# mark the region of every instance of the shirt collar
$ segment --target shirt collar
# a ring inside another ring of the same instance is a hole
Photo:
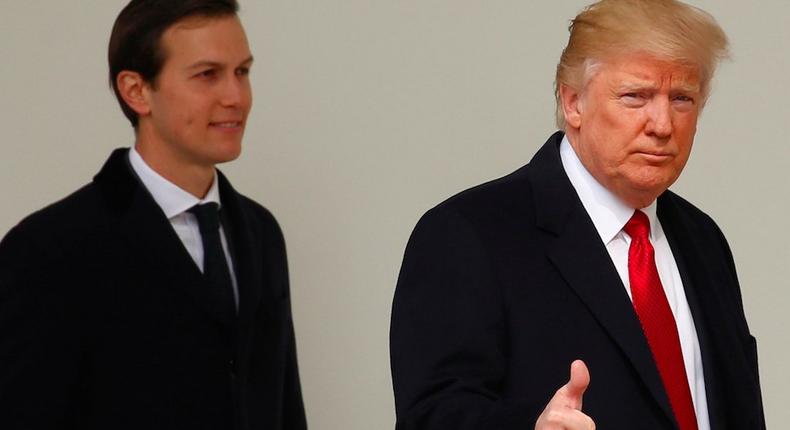
[[[560,145],[560,154],[563,167],[604,244],[607,244],[617,236],[634,213],[634,209],[628,205],[597,181],[588,171],[581,162],[572,147],[566,134]],[[650,219],[651,235],[655,237],[658,226],[656,210],[656,202],[655,200],[648,206],[641,209]]]
[[[221,205],[219,195],[217,176],[215,172],[211,187],[203,199],[199,199],[166,179],[153,170],[143,159],[133,146],[129,152],[129,161],[134,171],[140,179],[143,184],[163,211],[168,219],[170,219],[181,214],[198,204],[213,202]]]

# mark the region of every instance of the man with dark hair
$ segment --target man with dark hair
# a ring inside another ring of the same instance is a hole
[[[121,106],[136,131],[134,148],[115,150],[92,182],[68,197],[22,220],[0,243],[0,429],[305,429],[306,425],[298,375],[283,236],[269,211],[235,191],[214,165],[237,159],[252,99],[248,75],[253,59],[233,0],[132,0],[116,19],[109,47],[110,82]]]

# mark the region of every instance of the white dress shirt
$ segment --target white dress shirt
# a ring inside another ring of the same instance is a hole
[[[685,368],[697,419],[699,430],[710,430],[703,370],[698,339],[693,319],[688,304],[679,271],[670,247],[656,213],[656,201],[641,209],[650,220],[650,239],[654,247],[657,270],[677,326]],[[566,136],[561,143],[560,152],[563,167],[593,223],[613,262],[629,297],[631,293],[628,269],[628,254],[631,237],[622,229],[635,211],[603,186],[588,172],[579,159]]]
[[[213,202],[221,205],[216,172],[212,184],[204,199],[199,199],[161,176],[146,163],[133,146],[129,152],[129,160],[132,168],[150,194],[163,211],[168,220],[189,254],[202,273],[204,269],[204,251],[198,222],[196,216],[187,210],[198,204]],[[228,265],[237,308],[238,308],[238,288],[235,274],[224,229],[220,225],[220,236],[223,249]]]

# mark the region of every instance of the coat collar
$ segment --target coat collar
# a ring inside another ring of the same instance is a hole
[[[128,149],[122,148],[114,150],[94,179],[94,183],[101,195],[109,214],[118,224],[119,234],[145,269],[160,279],[162,284],[179,290],[192,299],[196,305],[222,325],[232,329],[238,321],[245,321],[251,317],[261,297],[261,286],[262,269],[252,261],[253,256],[261,253],[247,236],[246,232],[252,232],[250,217],[241,202],[242,197],[235,191],[222,173],[218,172],[220,197],[226,209],[233,255],[240,295],[239,316],[229,314],[217,306],[202,274],[189,255],[162,210],[135,175],[128,161]]]

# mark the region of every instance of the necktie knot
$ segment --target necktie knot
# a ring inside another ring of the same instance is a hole
[[[198,204],[189,209],[188,211],[196,216],[201,233],[201,234],[205,234],[205,232],[214,231],[218,230],[220,225],[219,210],[219,205],[215,201],[202,204]]]
[[[635,210],[635,212],[626,224],[623,229],[632,239],[639,240],[647,240],[649,236],[650,226],[650,222],[646,214],[639,210]]]

